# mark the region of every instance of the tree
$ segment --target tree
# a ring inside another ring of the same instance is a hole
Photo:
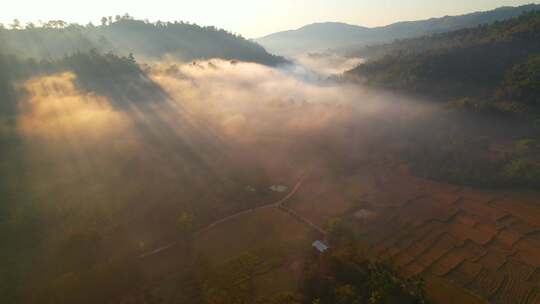
[[[56,20],[56,24],[58,28],[64,28],[66,27],[68,23],[62,20]]]
[[[516,159],[504,168],[504,176],[508,179],[514,181],[514,180],[528,184],[536,184],[540,183],[540,164],[535,162],[524,159]]]
[[[35,27],[34,23],[30,22],[28,24],[27,22],[26,29],[32,30],[30,29],[35,29]]]
[[[103,17],[102,16],[101,21],[102,26],[106,26],[107,24],[107,19],[108,21],[107,17]]]
[[[355,286],[353,286],[349,284],[345,284],[347,285],[342,285],[338,286],[335,290],[336,304],[360,304],[360,299],[354,287]]]
[[[46,25],[47,28],[65,28],[67,24],[68,23],[62,20],[51,20],[47,22]]]
[[[10,24],[11,28],[16,30],[21,29],[21,24],[19,20],[18,19],[14,19],[11,25]]]
[[[186,212],[182,212],[179,216],[177,220],[177,223],[182,233],[186,234],[192,231],[193,227],[194,218],[193,214]]]
[[[502,91],[499,95],[505,94],[511,99],[525,102],[534,105],[540,104],[538,97],[540,94],[540,55],[532,55],[526,62],[515,66],[507,75]]]
[[[336,229],[340,223],[340,219],[338,218],[332,218],[326,221],[324,229],[330,234],[334,233]]]
[[[522,140],[521,140],[516,143],[515,150],[518,155],[524,155],[528,153],[532,148],[536,146],[536,141],[533,139],[524,139]]]
[[[137,63],[136,62],[135,58],[133,54],[134,53],[129,53],[128,57],[128,61],[133,64]]]

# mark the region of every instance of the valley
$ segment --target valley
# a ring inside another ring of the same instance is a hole
[[[537,3],[461,15],[371,27],[352,26],[342,22],[318,23],[253,40],[221,28],[182,21],[140,20],[128,14],[100,18],[101,25],[69,23],[59,20],[22,25],[18,19],[0,28],[0,303],[15,304],[392,304],[488,304],[540,304],[540,178],[540,16]]]

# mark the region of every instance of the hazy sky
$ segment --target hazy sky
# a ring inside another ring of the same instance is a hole
[[[519,5],[535,2],[531,0],[382,0],[193,0],[148,0],[142,1],[120,0],[16,0],[3,4],[0,13],[0,22],[8,23],[15,18],[25,22],[30,21],[60,19],[70,22],[86,23],[90,21],[98,24],[100,17],[127,13],[141,19],[147,18],[152,21],[159,20],[165,21],[182,20],[204,25],[212,25],[229,30],[249,38],[254,38],[277,31],[297,28],[309,23],[325,21],[338,21],[367,26],[385,25],[397,21],[422,19],[447,15],[455,15],[474,11],[491,9],[505,5]]]

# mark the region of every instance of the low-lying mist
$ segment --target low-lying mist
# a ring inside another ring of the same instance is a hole
[[[324,162],[330,161],[333,165],[342,156],[360,158],[365,156],[367,142],[374,140],[376,134],[392,124],[394,129],[404,119],[410,120],[420,112],[430,111],[429,107],[412,103],[391,95],[370,91],[356,85],[329,81],[322,82],[312,82],[310,77],[303,78],[290,69],[277,70],[254,64],[214,60],[189,64],[161,63],[148,68],[150,78],[160,85],[171,96],[171,103],[184,110],[187,115],[201,126],[207,127],[225,143],[224,147],[246,150],[249,158],[257,158],[258,163],[278,162],[287,167],[303,171],[308,163],[316,163],[318,167],[325,167]]]
[[[51,191],[63,195],[72,191],[72,204],[83,204],[82,200],[94,201],[90,206],[108,201],[119,183],[126,183],[122,188],[128,193],[141,188],[128,183],[150,178],[161,186],[181,181],[187,184],[170,190],[175,192],[180,188],[191,192],[204,191],[215,182],[227,184],[234,170],[241,178],[290,181],[297,175],[308,170],[333,170],[337,167],[352,167],[396,143],[393,138],[434,109],[387,94],[373,92],[352,84],[327,82],[323,85],[304,80],[286,70],[273,69],[256,64],[212,60],[191,63],[163,62],[144,66],[150,78],[168,94],[166,100],[148,100],[143,103],[131,103],[124,107],[117,107],[119,101],[92,93],[84,93],[76,87],[76,76],[71,73],[39,76],[20,84],[28,94],[20,104],[17,128],[25,143],[23,157],[31,173],[29,177],[44,196],[50,197]],[[175,200],[171,194],[165,201]],[[108,183],[104,177],[114,179]]]
[[[144,73],[162,90],[154,99],[147,93],[148,100],[112,100],[122,92],[122,83],[108,96],[79,88],[76,73],[68,72],[36,76],[17,85],[23,93],[18,105],[15,132],[19,138],[3,151],[1,167],[10,182],[3,187],[15,198],[10,211],[12,220],[26,219],[21,223],[39,240],[39,249],[29,251],[33,277],[26,285],[39,285],[65,273],[85,271],[100,263],[147,252],[177,238],[177,216],[185,211],[195,216],[194,226],[199,228],[228,215],[274,201],[281,196],[269,190],[271,185],[292,185],[304,174],[323,176],[328,179],[358,172],[367,163],[399,150],[406,142],[407,134],[416,131],[427,117],[432,117],[437,108],[388,94],[368,90],[356,85],[329,81],[313,82],[288,69],[275,69],[251,63],[211,60],[188,63],[167,61],[143,65]]]

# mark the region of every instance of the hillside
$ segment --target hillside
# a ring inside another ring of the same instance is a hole
[[[502,7],[491,11],[474,13],[458,16],[448,16],[417,21],[400,22],[380,27],[369,28],[341,23],[318,23],[305,26],[299,29],[275,33],[255,40],[273,53],[291,55],[302,53],[322,51],[330,49],[355,49],[370,45],[390,42],[396,39],[402,39],[431,34],[446,32],[504,20],[518,16],[524,12],[539,9],[540,5],[531,4],[517,7]]]
[[[443,142],[435,143],[433,138],[426,141],[426,145],[418,143],[403,155],[411,162],[411,169],[419,175],[458,184],[477,186],[500,187],[515,185],[538,187],[540,179],[540,164],[535,144],[540,124],[540,11],[526,13],[517,18],[487,26],[481,26],[438,35],[402,41],[386,46],[387,54],[379,59],[373,59],[346,73],[344,77],[374,88],[381,89],[412,97],[419,97],[443,104],[455,115],[464,115],[470,119],[470,123],[460,122],[463,128],[468,129],[467,125],[473,125],[485,120],[489,122],[483,134],[463,140],[448,139],[456,136],[450,128],[447,132],[451,135]],[[516,145],[522,150],[514,160],[506,156],[495,160],[486,157],[485,146],[513,137],[507,133],[524,128],[528,130]],[[509,125],[495,135],[493,121],[505,121]],[[489,143],[483,142],[486,137]]]
[[[536,11],[524,14],[517,18],[487,26],[481,26],[433,36],[401,41],[386,46],[381,50],[386,50],[386,55],[381,58],[373,60],[348,72],[348,76],[355,77],[370,85],[428,97],[438,100],[452,100],[467,97],[496,101],[510,101],[533,107],[538,106],[529,95],[538,93],[538,52],[540,52],[540,12]]]
[[[265,49],[258,44],[223,30],[212,27],[205,27],[181,22],[167,23],[163,22],[151,23],[126,16],[119,18],[115,21],[105,21],[99,26],[88,25],[82,26],[75,24],[68,25],[60,21],[49,22],[42,27],[28,26],[18,29],[0,29],[0,49],[7,53],[16,54],[21,57],[41,59],[55,59],[78,51],[85,52],[94,49],[104,52],[110,51],[127,56],[130,52],[139,58],[151,60],[156,60],[168,55],[181,60],[187,60],[218,58],[251,62],[255,62],[267,65],[276,65],[286,62],[283,58],[269,54]]]

